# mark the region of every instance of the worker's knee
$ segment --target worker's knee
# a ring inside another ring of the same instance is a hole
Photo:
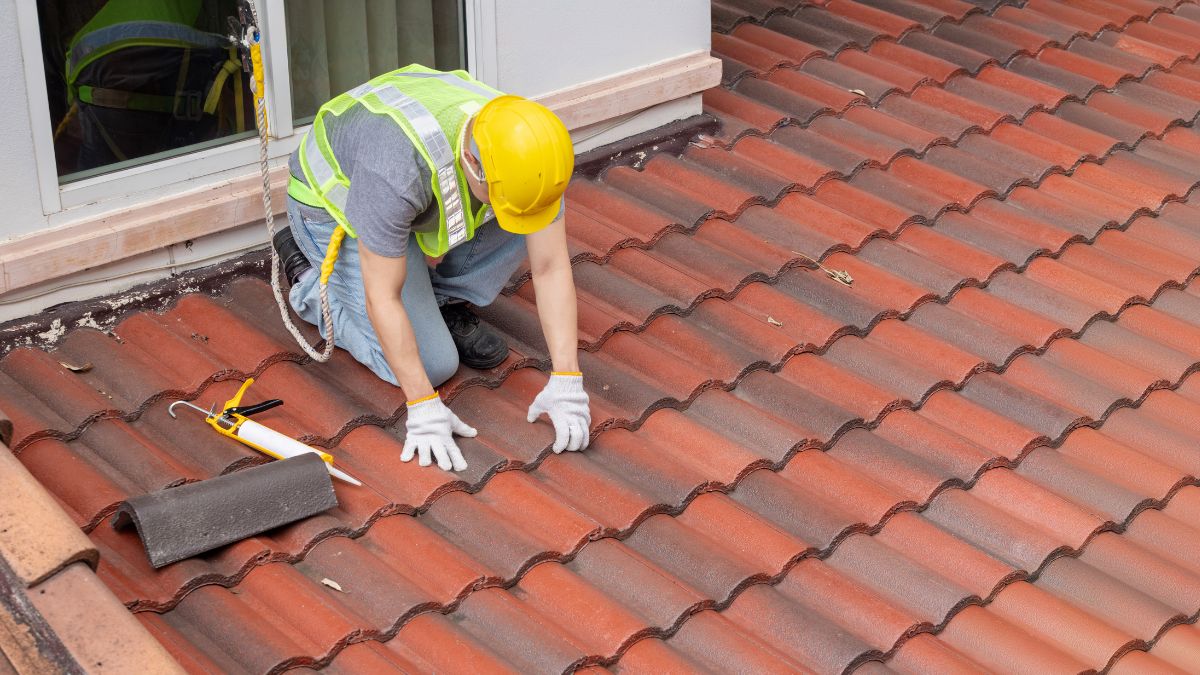
[[[431,350],[431,355],[422,355],[427,374],[433,387],[437,387],[449,380],[457,371],[459,367],[459,357],[457,351],[452,342],[447,345],[438,345],[438,348]]]

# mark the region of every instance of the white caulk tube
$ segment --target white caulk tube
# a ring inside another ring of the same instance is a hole
[[[307,453],[326,455],[316,449],[249,419],[245,419],[237,429],[237,435],[244,440],[263,448],[284,459],[295,457]],[[361,482],[334,467],[327,460],[326,465],[331,475],[351,484],[360,486]]]

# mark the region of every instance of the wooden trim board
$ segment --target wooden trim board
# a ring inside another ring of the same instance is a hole
[[[0,244],[0,294],[22,288],[257,221],[262,220],[261,177],[256,173],[233,180],[228,180],[178,196],[150,201],[118,212],[35,233]],[[701,91],[720,83],[721,63],[706,52],[694,52],[680,57],[541,96],[537,99],[558,113],[569,129],[576,129]],[[271,169],[272,203],[277,218],[286,211],[287,165]]]
[[[179,196],[147,203],[113,214],[33,234],[0,244],[0,294],[57,278],[94,267],[261,220],[263,216],[261,177],[256,174]],[[287,166],[272,169],[272,205],[277,217],[286,211]]]
[[[572,130],[640,110],[714,87],[720,83],[722,66],[720,61],[704,51],[698,51],[642,68],[535,97],[539,101],[556,112],[568,128]]]

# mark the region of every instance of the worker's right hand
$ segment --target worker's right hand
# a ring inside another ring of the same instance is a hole
[[[441,469],[460,471],[468,467],[453,437],[454,433],[465,438],[477,436],[477,430],[464,423],[442,402],[436,393],[433,398],[409,404],[407,408],[406,437],[401,460],[407,462],[417,455],[421,466],[429,466],[433,457]]]

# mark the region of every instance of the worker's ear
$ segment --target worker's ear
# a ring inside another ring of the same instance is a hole
[[[463,152],[463,159],[464,167],[469,176],[473,181],[482,185],[486,185],[481,164],[477,157],[469,151]]]
[[[480,150],[473,137],[468,137],[468,143],[464,153],[467,157],[471,165],[471,172],[474,179],[481,184],[486,185],[486,175],[482,163]]]
[[[471,192],[476,198],[485,203],[489,203],[489,192],[488,185],[484,179],[482,168],[479,164],[479,160],[468,152],[464,152],[462,160],[464,171],[467,176],[467,183]]]

